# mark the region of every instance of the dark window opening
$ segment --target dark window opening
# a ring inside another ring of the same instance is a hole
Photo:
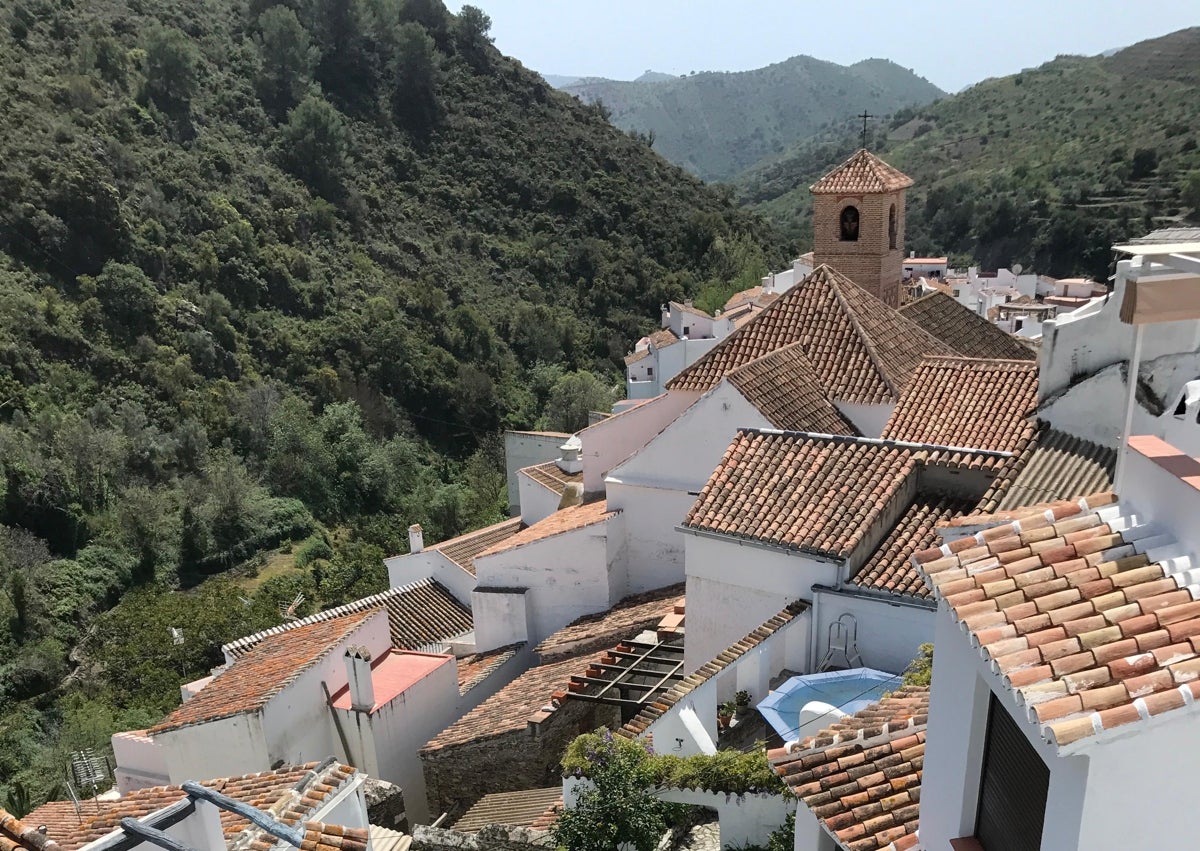
[[[859,237],[860,221],[859,211],[853,206],[847,206],[842,211],[840,217],[840,237],[841,241],[857,241]]]
[[[889,241],[889,249],[897,249],[897,216],[896,205],[892,203],[889,213],[889,223],[888,227]]]
[[[982,771],[975,837],[987,851],[1040,851],[1049,781],[1049,770],[1016,722],[992,694],[990,703],[987,734]]]
[[[648,367],[647,370],[647,376],[649,377],[653,377],[654,373],[654,371],[653,367]]]
[[[1181,398],[1174,412],[1174,416],[1178,418],[1184,417],[1186,413],[1186,392]]]

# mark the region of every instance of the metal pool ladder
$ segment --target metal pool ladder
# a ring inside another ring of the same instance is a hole
[[[827,651],[818,668],[818,673],[836,669],[845,669],[863,667],[862,659],[858,651],[856,638],[857,632],[857,622],[855,616],[850,613],[845,613],[829,625]],[[843,661],[845,665],[836,665],[839,658]]]

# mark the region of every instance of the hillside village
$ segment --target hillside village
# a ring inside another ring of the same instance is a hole
[[[703,827],[713,847],[763,847],[783,829],[794,851],[902,849],[1078,849],[1187,847],[1192,830],[1185,784],[1160,784],[1136,838],[1126,831],[1130,781],[1172,772],[1180,754],[1199,746],[1194,707],[1200,694],[1200,535],[1200,245],[1194,232],[1158,231],[1116,246],[1116,276],[1101,296],[1089,281],[1078,305],[1038,319],[1038,334],[1013,335],[954,291],[942,258],[913,258],[905,249],[905,193],[913,181],[864,148],[815,183],[815,250],[710,316],[681,301],[664,306],[663,327],[627,359],[629,399],[576,433],[512,432],[508,435],[510,520],[438,542],[411,525],[408,552],[386,559],[390,590],[225,644],[223,665],[183,687],[179,707],[151,726],[114,735],[115,790],[86,800],[49,802],[18,820],[0,810],[0,850],[299,848],[305,851],[552,847],[547,829],[589,793],[588,763],[563,771],[576,737],[605,727],[612,747],[650,746],[675,767],[654,793],[694,813],[681,848]],[[762,771],[753,777],[720,769],[728,752],[752,755]],[[907,682],[906,671],[933,645],[932,682]],[[1055,283],[1033,276],[1029,304],[1058,294]]]

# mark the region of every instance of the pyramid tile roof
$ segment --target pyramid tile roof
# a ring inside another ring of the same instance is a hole
[[[915,472],[919,463],[913,448],[885,441],[742,429],[737,434],[683,522],[684,527],[767,542],[790,548],[846,558],[855,550],[906,481]]]
[[[854,851],[877,851],[891,847],[913,848],[917,831],[929,697],[929,688],[908,686],[804,741],[790,752],[785,747],[768,752],[768,759],[803,805],[813,813],[842,847]]]
[[[955,351],[829,266],[822,265],[746,324],[738,328],[705,355],[670,381],[667,389],[705,392],[738,367],[797,342],[810,362],[825,396],[836,401],[874,405],[894,400],[907,385],[924,355],[954,355]]]
[[[1088,746],[1107,732],[1157,715],[1183,710],[1200,696],[1200,586],[1194,585],[1192,559],[1179,555],[1173,539],[1127,515],[1109,492],[1033,513],[913,556],[940,598],[983,656],[1002,688],[1011,689],[1030,723],[1037,724],[1043,737],[1063,753]]]
[[[933,292],[901,306],[900,313],[965,357],[1019,360],[1037,360],[1037,354],[1034,349],[961,304],[951,296],[941,292]]]
[[[887,193],[905,189],[913,185],[913,180],[863,147],[857,151],[845,161],[827,173],[809,188],[813,194],[872,194]]]
[[[473,630],[472,612],[448,590],[434,579],[424,579],[408,585],[394,587],[383,592],[242,638],[224,645],[221,650],[233,659],[243,656],[267,637],[313,623],[335,619],[359,612],[383,609],[387,610],[392,647],[399,650],[417,650],[442,643]]]
[[[354,776],[355,769],[330,761],[283,767],[275,770],[205,781],[200,784],[260,809],[266,810],[285,823],[296,824],[306,820]],[[114,800],[94,799],[81,802],[79,812],[70,801],[50,802],[39,807],[24,818],[25,824],[46,826],[48,838],[58,843],[63,851],[74,851],[117,830],[123,817],[142,818],[187,796],[180,786],[159,786],[132,791]],[[229,841],[253,829],[248,820],[223,809],[219,815],[225,838]]]
[[[972,511],[977,501],[953,496],[919,493],[901,516],[891,531],[850,582],[854,586],[919,598],[929,598],[931,590],[911,559],[912,553],[943,543],[936,529],[953,518]]]
[[[801,345],[797,343],[779,349],[735,369],[727,376],[727,380],[777,429],[856,436],[857,431],[822,393],[817,376]]]
[[[1030,361],[1005,361],[972,359],[957,357],[929,357],[923,360],[880,435],[885,439],[1018,453],[1025,449],[1036,431],[1035,413],[1037,402],[1038,366]],[[983,459],[982,466],[994,466],[1000,459]],[[950,452],[948,459],[958,463],[963,459]]]
[[[226,718],[260,709],[273,697],[282,691],[306,670],[316,664],[359,627],[368,618],[377,614],[379,610],[368,610],[324,621],[315,622],[266,637],[251,650],[214,676],[204,688],[148,731],[151,736],[190,725]]]

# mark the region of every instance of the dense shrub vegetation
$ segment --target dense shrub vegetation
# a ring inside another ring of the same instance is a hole
[[[741,273],[744,259],[771,263],[762,226],[578,102],[549,88],[489,44],[487,15],[472,8],[455,18],[436,0],[161,0],[0,0],[0,455],[0,800],[20,811],[55,793],[71,748],[104,746],[112,730],[147,724],[178,700],[178,685],[219,661],[219,643],[297,614],[380,589],[384,554],[402,551],[406,524],[420,521],[432,541],[499,518],[504,504],[498,432],[505,427],[575,427],[588,408],[611,401],[621,356],[651,327],[659,305]]]

